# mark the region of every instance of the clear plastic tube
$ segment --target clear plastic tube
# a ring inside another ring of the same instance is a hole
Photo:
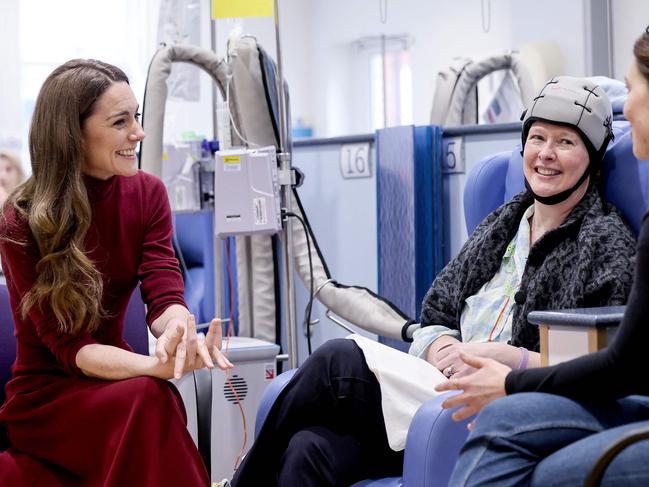
[[[231,134],[230,115],[229,109],[227,101],[217,102],[217,136],[219,141],[220,149],[222,150],[231,148],[232,144]]]

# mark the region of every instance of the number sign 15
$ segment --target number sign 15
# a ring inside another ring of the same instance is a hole
[[[345,144],[341,146],[340,159],[340,168],[342,177],[346,179],[353,178],[367,178],[371,176],[370,167],[370,143],[360,143],[358,144]]]

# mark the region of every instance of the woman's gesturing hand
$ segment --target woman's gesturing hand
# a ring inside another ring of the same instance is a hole
[[[199,353],[203,359],[208,368],[214,368],[214,361],[220,369],[225,370],[232,368],[233,364],[228,359],[221,351],[222,341],[222,325],[221,320],[214,318],[210,323],[207,334],[204,341],[199,341]]]
[[[196,323],[194,315],[189,315],[185,323],[180,317],[174,317],[169,320],[163,333],[158,339],[156,347],[156,355],[160,364],[165,366],[165,375],[179,379],[183,373],[203,367],[214,368],[214,362],[223,370],[234,367],[220,351],[221,341],[221,322],[217,319],[213,319],[210,324],[206,338],[201,341],[196,332]],[[174,360],[169,360],[170,356]]]
[[[447,409],[457,407],[461,407],[452,416],[454,420],[461,421],[477,413],[486,405],[499,397],[506,395],[505,386],[505,379],[511,368],[493,359],[479,357],[461,353],[460,357],[465,364],[476,370],[472,373],[460,378],[453,376],[447,381],[437,385],[434,389],[439,392],[455,390],[462,390],[462,392],[445,400],[442,406]]]

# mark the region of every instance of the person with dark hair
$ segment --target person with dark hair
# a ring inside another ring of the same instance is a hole
[[[205,340],[198,340],[195,321],[188,311],[183,298],[183,281],[171,243],[172,223],[167,194],[161,181],[138,170],[136,148],[145,135],[139,122],[138,104],[122,70],[101,61],[76,59],[59,66],[46,79],[37,98],[29,138],[33,175],[10,196],[0,216],[0,251],[16,328],[17,350],[12,379],[6,384],[6,400],[0,410],[0,427],[5,430],[9,448],[0,454],[0,485],[95,486],[148,486],[209,485],[208,473],[187,430],[185,412],[180,395],[168,379],[197,368],[218,366],[224,370],[232,366],[219,350],[221,339],[220,323],[213,319]],[[155,356],[135,354],[122,335],[127,304],[138,283],[147,307],[147,321],[153,334],[158,338]]]
[[[540,365],[538,329],[525,321],[529,311],[559,306],[572,307],[625,303],[631,283],[635,238],[619,213],[601,198],[594,182],[602,158],[612,136],[610,103],[600,86],[581,78],[559,77],[548,82],[525,115],[522,137],[526,190],[494,211],[477,227],[459,253],[437,276],[422,303],[421,328],[415,334],[410,356],[357,335],[347,339],[332,340],[318,348],[300,368],[275,401],[256,440],[232,480],[233,486],[259,485],[289,487],[348,485],[366,478],[401,474],[406,435],[414,414],[422,403],[436,395],[433,385],[470,374],[471,370],[459,357],[464,351],[495,359],[505,367],[524,369]],[[526,300],[514,299],[519,290],[525,292]]]
[[[463,378],[452,379],[437,389],[441,390],[462,389],[461,393],[445,401],[445,407],[462,406],[452,415],[458,420],[465,419],[482,410],[474,421],[472,431],[463,449],[450,482],[451,486],[525,486],[582,485],[598,459],[611,444],[637,428],[649,426],[649,382],[644,376],[649,332],[649,213],[643,219],[638,241],[635,278],[624,317],[614,340],[607,349],[553,366],[526,370],[514,370],[493,360],[463,355],[464,362],[478,370]],[[632,125],[633,154],[640,159],[649,159],[649,29],[634,43],[634,60],[627,72],[626,81],[629,92],[623,113]],[[649,486],[649,465],[647,458],[649,443],[645,440],[625,448],[607,467],[600,486]]]

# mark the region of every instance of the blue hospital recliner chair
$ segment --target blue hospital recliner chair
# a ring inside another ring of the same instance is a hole
[[[14,328],[10,305],[9,297],[5,283],[0,284],[0,381],[0,404],[4,403],[5,397],[4,385],[11,377],[11,369],[16,357],[16,341],[14,335]],[[4,438],[0,438],[0,451],[6,447]],[[0,430],[0,437],[2,433]]]
[[[215,287],[214,276],[214,247],[213,224],[213,212],[208,210],[180,212],[174,212],[174,245],[180,261],[184,279],[185,291],[184,297],[189,309],[196,317],[197,323],[205,323],[210,321],[215,315],[214,291]]]
[[[466,426],[470,419],[460,422],[453,421],[451,417],[453,410],[443,410],[441,405],[451,392],[443,394],[423,404],[414,417],[407,438],[402,477],[363,480],[353,487],[446,487],[461,448],[468,434]],[[633,156],[631,137],[628,122],[614,122],[615,141],[608,148],[603,164],[602,170],[605,181],[604,192],[606,199],[618,207],[637,234],[644,214],[649,208],[649,161],[639,161]],[[511,151],[503,152],[486,158],[478,163],[468,176],[464,192],[464,210],[468,234],[491,212],[524,189],[522,158],[519,147]],[[275,399],[296,371],[290,370],[278,376],[266,389],[257,414],[255,431],[259,431]]]

